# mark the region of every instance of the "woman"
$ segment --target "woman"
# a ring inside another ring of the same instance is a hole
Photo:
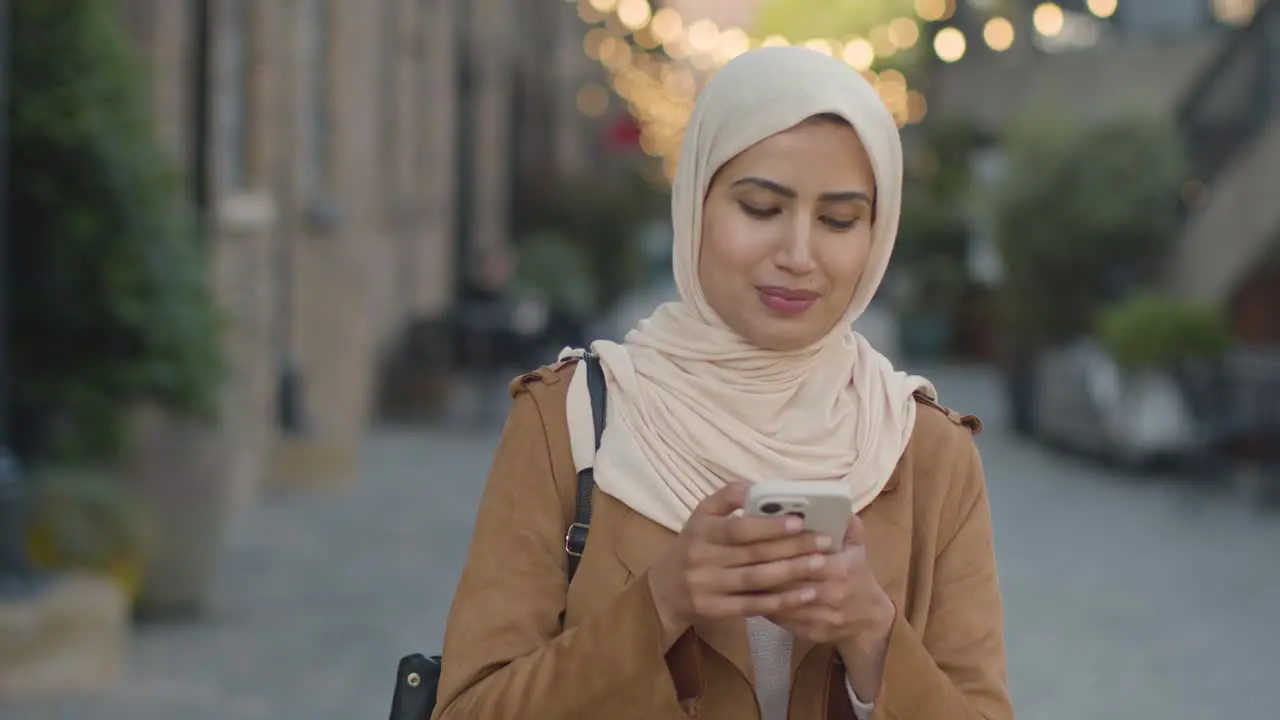
[[[675,274],[682,301],[663,305],[619,344],[594,342],[608,383],[607,426],[596,454],[584,377],[572,357],[512,382],[514,402],[479,510],[473,543],[448,623],[437,718],[534,719],[710,718],[951,720],[1012,718],[1006,683],[1001,611],[984,478],[971,434],[979,424],[934,405],[928,381],[899,374],[849,326],[869,303],[886,269],[898,225],[902,163],[897,127],[872,88],[848,65],[803,48],[771,48],[749,52],[725,66],[705,88],[689,122],[674,188]],[[826,556],[816,537],[788,526],[787,519],[741,517],[746,482],[765,479],[824,479],[848,484],[856,501],[843,549]],[[565,528],[572,518],[576,470],[593,465],[597,486],[590,537],[573,582],[566,587]]]

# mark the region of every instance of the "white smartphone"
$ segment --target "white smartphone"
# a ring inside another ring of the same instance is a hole
[[[831,538],[831,552],[839,551],[852,511],[852,497],[848,489],[841,483],[833,481],[765,481],[755,483],[749,490],[743,511],[746,516],[768,517],[796,516],[804,521],[805,530],[825,535]]]

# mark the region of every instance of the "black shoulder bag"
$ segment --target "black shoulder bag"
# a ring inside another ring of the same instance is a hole
[[[442,658],[415,653],[401,658],[398,666],[397,679],[392,701],[390,720],[428,720],[434,710],[441,669]],[[594,480],[593,468],[589,467],[578,473],[574,517],[566,532],[565,551],[567,555],[568,579],[571,582],[585,548],[591,521]],[[604,428],[607,399],[607,389],[602,368],[595,353],[587,352],[583,357],[592,409],[596,449],[599,449]]]

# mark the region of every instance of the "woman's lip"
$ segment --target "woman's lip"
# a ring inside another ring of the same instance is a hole
[[[810,307],[819,296],[811,291],[801,291],[782,288],[763,287],[757,289],[762,302],[765,306],[776,312],[789,315],[802,313]]]
[[[815,300],[819,297],[819,293],[810,290],[798,289],[794,289],[778,286],[761,286],[756,288],[762,293],[788,300],[795,301],[811,301]]]

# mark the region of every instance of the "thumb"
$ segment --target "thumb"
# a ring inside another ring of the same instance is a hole
[[[846,546],[851,545],[861,545],[865,544],[865,538],[863,522],[857,514],[852,514],[846,529],[844,538]]]
[[[702,500],[693,511],[693,517],[721,517],[730,515],[744,506],[750,483],[738,481],[726,484],[712,494]]]

